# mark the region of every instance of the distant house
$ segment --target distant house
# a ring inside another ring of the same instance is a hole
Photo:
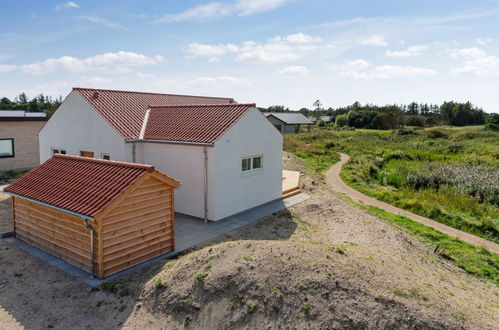
[[[56,153],[99,158],[126,162],[149,164],[182,182],[175,196],[175,212],[215,221],[280,198],[282,194],[282,148],[283,138],[253,104],[239,104],[230,98],[221,98],[95,89],[74,88],[48,122],[40,133],[40,158],[42,163]]]
[[[28,112],[22,111],[0,110],[0,172],[12,170],[24,170],[33,168],[39,164],[39,145],[38,134],[47,121],[45,113]]]
[[[322,116],[318,119],[324,121],[325,123],[329,123],[331,122],[333,117],[331,116]]]
[[[309,132],[312,124],[313,126],[313,122],[302,114],[297,112],[293,113],[289,112],[284,113],[263,113],[267,118],[282,134],[295,133],[300,133],[302,130],[302,126],[307,126]]]

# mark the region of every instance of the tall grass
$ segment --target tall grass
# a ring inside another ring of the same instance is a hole
[[[348,153],[352,158],[342,171],[342,178],[348,184],[368,195],[391,204],[499,243],[499,132],[484,131],[481,127],[466,127],[464,128],[440,128],[424,130],[381,131],[373,130],[337,131],[327,128],[297,135],[289,135],[285,137],[285,150],[292,152],[309,164],[317,174],[328,168],[338,160],[337,151]]]

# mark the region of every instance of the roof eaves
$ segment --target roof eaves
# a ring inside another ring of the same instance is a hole
[[[35,203],[61,211],[67,213],[83,218],[91,220],[94,220],[94,217],[81,213],[73,211],[63,208],[47,203],[34,199],[14,193],[4,190],[3,192],[9,195],[17,197]]]

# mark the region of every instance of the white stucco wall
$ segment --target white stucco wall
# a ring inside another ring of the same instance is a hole
[[[282,193],[282,151],[283,137],[273,125],[256,109],[252,109],[223,135],[215,144],[215,194],[214,198],[215,219],[218,220],[268,202],[280,198]],[[241,167],[241,158],[259,155],[263,155],[263,169],[252,174],[243,173]]]
[[[96,158],[101,158],[101,154],[105,153],[109,154],[112,160],[125,161],[132,161],[132,156],[131,145],[126,147],[123,137],[112,128],[105,119],[100,116],[79,94],[78,92],[72,91],[67,97],[59,108],[39,133],[40,157],[40,161],[44,162],[52,156],[52,148],[63,149],[70,155],[80,155],[80,151],[93,151]]]
[[[154,165],[160,171],[182,182],[181,186],[175,190],[175,212],[181,213],[201,218],[204,218],[204,157],[203,146],[180,144],[158,143],[141,142],[137,144],[136,152],[137,162]],[[207,147],[208,157],[208,219],[215,220],[214,208],[213,207],[215,194],[213,193],[214,187],[214,147]]]

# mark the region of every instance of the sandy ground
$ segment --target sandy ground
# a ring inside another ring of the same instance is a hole
[[[235,232],[169,263],[159,262],[127,275],[104,288],[93,288],[74,282],[73,278],[0,239],[0,329],[28,328],[85,329],[239,329],[309,328],[334,329],[394,329],[498,329],[499,288],[493,284],[470,276],[432,252],[432,247],[425,245],[374,216],[350,205],[327,190],[323,183],[304,177],[303,189],[313,196],[308,201]],[[299,162],[290,157],[285,164],[291,169],[301,169]],[[0,223],[7,221],[2,215]]]
[[[13,227],[11,219],[12,217],[11,198],[6,194],[0,192],[0,232],[4,232],[13,230]]]

